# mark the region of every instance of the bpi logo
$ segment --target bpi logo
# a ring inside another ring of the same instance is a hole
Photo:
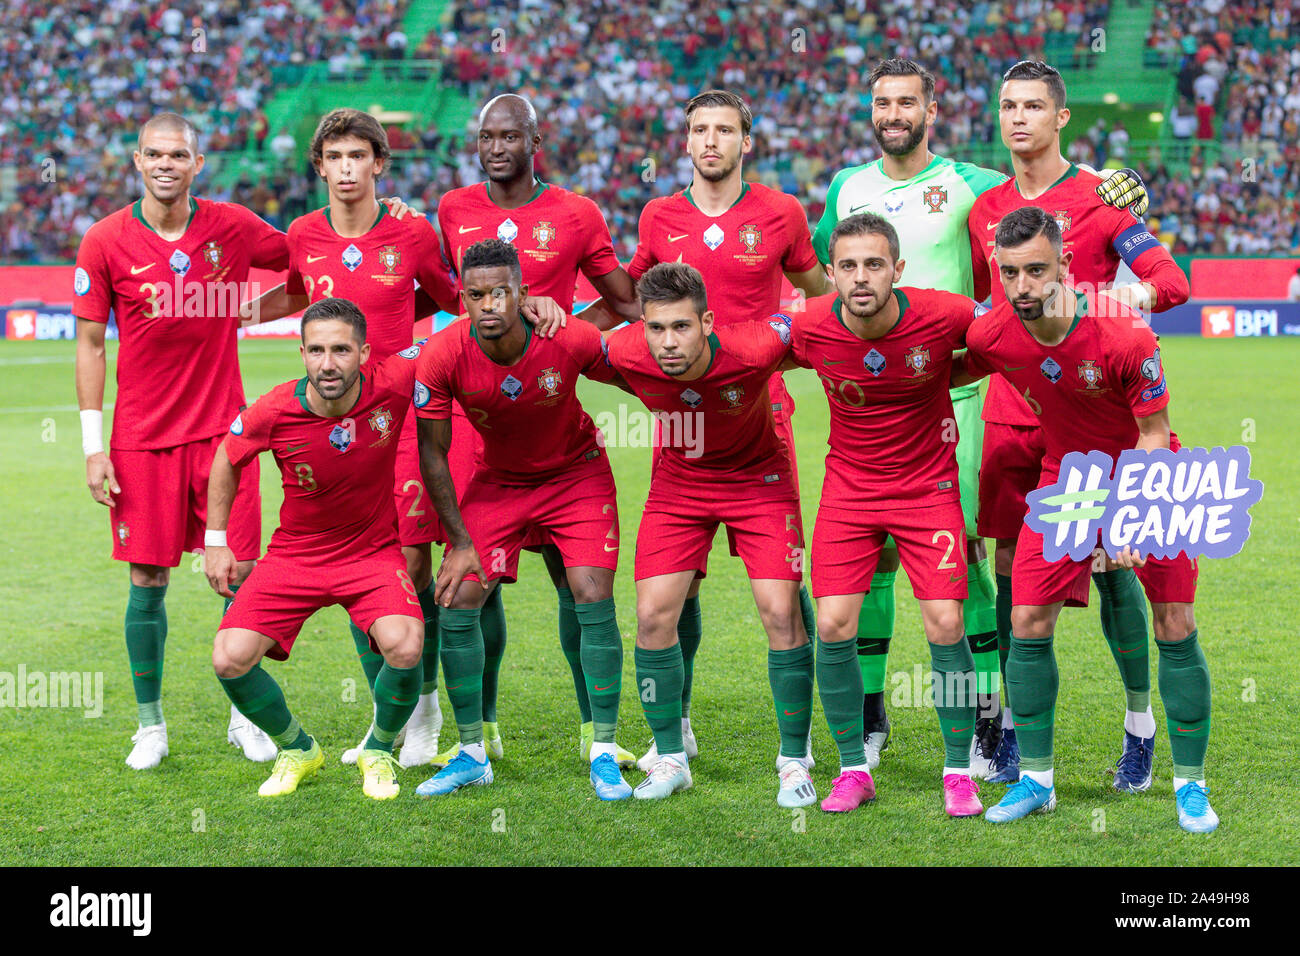
[[[1278,332],[1278,318],[1276,309],[1239,309],[1232,306],[1203,306],[1202,311],[1202,337],[1247,337],[1276,336]]]
[[[18,309],[7,312],[6,338],[18,340],[40,340],[75,339],[75,319],[71,313],[51,312],[42,312],[34,310]]]

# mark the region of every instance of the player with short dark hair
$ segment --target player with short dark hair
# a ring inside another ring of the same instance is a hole
[[[302,624],[319,608],[342,604],[384,660],[374,683],[375,719],[357,760],[366,796],[383,801],[400,793],[391,747],[412,713],[420,692],[424,617],[399,544],[391,481],[404,419],[411,408],[418,347],[374,361],[365,318],[355,304],[337,297],[313,302],[302,319],[301,347],[306,376],[277,386],[234,419],[214,458],[208,492],[208,522],[205,572],[215,590],[227,596],[236,560],[225,540],[230,507],[241,471],[263,451],[272,451],[283,478],[284,499],[279,524],[265,556],[241,586],[215,637],[213,655],[215,672],[232,703],[281,747],[273,772],[257,791],[263,796],[287,795],[324,765],[322,750],[290,713],[278,683],[261,668],[260,659],[287,660]]]
[[[215,450],[229,423],[245,405],[236,344],[240,301],[248,292],[249,268],[285,269],[288,261],[285,235],[240,205],[192,198],[189,190],[205,164],[195,126],[179,114],[160,112],[141,125],[133,160],[145,186],[143,197],[95,223],[84,235],[76,259],[73,312],[77,317],[76,386],[81,415],[87,480],[93,499],[109,508],[114,559],[130,564],[130,590],[124,623],[139,722],[127,764],[136,770],[157,766],[169,751],[161,694],[167,619],[164,600],[170,576],[184,552],[202,548],[209,470]],[[246,469],[233,506],[229,541],[238,560],[235,585],[248,574],[260,552],[261,506],[256,463]],[[106,372],[105,335],[110,313],[116,316],[120,342],[116,366],[117,390],[110,458],[103,445],[102,408]],[[227,736],[252,761],[273,759],[275,745],[232,707]]]
[[[539,337],[519,316],[519,303],[527,290],[514,246],[501,239],[488,239],[467,248],[462,259],[462,301],[469,316],[430,339],[423,351],[415,390],[422,472],[450,543],[435,581],[445,682],[460,733],[461,749],[445,768],[417,788],[419,796],[445,795],[465,786],[491,783],[494,776],[483,739],[482,683],[484,649],[479,611],[493,588],[516,577],[519,554],[533,527],[547,534],[561,553],[581,630],[581,661],[593,718],[590,781],[601,800],[625,799],[633,793],[619,773],[614,742],[621,685],[622,647],[611,594],[619,547],[617,502],[612,473],[597,430],[575,395],[578,376],[610,381],[599,331],[587,322],[571,322],[552,338]],[[458,401],[483,439],[483,453],[461,497],[448,466],[452,400]]]
[[[682,736],[681,690],[685,676],[677,625],[688,591],[707,572],[708,554],[719,524],[725,523],[745,565],[769,646],[768,672],[780,735],[778,805],[800,807],[816,801],[809,746],[814,657],[800,607],[804,543],[799,502],[791,466],[773,420],[768,384],[789,355],[789,318],[779,314],[764,322],[716,323],[700,272],[685,263],[660,263],[650,268],[637,283],[644,322],[623,328],[607,337],[608,362],[660,421],[660,450],[639,529],[636,552],[637,614],[636,685],[655,689],[641,700],[654,737],[657,760],[634,793],[640,799],[661,799],[692,784]]]
[[[1003,216],[996,229],[995,259],[1005,298],[968,330],[966,355],[954,369],[954,381],[969,381],[997,370],[1026,398],[1043,426],[1045,449],[1039,488],[1056,483],[1062,458],[1067,452],[1101,450],[1116,460],[1125,449],[1180,448],[1169,427],[1169,396],[1156,337],[1136,311],[1112,301],[1103,314],[1096,291],[1072,288],[1067,281],[1072,254],[1053,215],[1038,206],[1024,206]],[[1058,678],[1052,636],[1062,606],[1087,606],[1091,560],[1045,560],[1043,536],[1021,522],[1014,559],[1010,649],[1006,664],[1007,686],[1021,753],[1021,777],[986,815],[991,822],[1005,822],[1054,808],[1053,737]],[[1169,559],[1143,558],[1127,547],[1118,555],[1107,555],[1109,567],[1135,568],[1150,601],[1159,658],[1158,682],[1166,713],[1174,766],[1174,786],[1179,825],[1192,832],[1210,832],[1219,821],[1208,801],[1204,768],[1211,717],[1210,679],[1193,612],[1198,563],[1184,554]],[[1116,609],[1141,636],[1145,647],[1145,608],[1121,606]]]

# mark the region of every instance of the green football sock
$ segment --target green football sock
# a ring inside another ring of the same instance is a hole
[[[444,685],[453,708],[462,747],[483,741],[482,716],[482,682],[484,655],[479,609],[441,608],[439,614],[439,629]]]
[[[1193,630],[1185,640],[1174,642],[1156,641],[1158,652],[1158,686],[1165,709],[1170,740],[1174,776],[1199,781],[1205,779],[1204,766],[1211,724],[1211,681],[1207,662],[1199,643],[1197,630]]]
[[[1012,635],[1007,665],[1007,688],[1009,704],[1014,714],[1014,724],[1021,755],[1021,770],[1045,772],[1053,769],[1054,710],[1059,686],[1059,675],[1054,652],[1052,635],[1042,640],[1022,640]]]
[[[801,584],[799,591],[799,597],[802,621],[810,645],[814,643],[817,637],[816,622],[816,613],[814,604],[807,587]]]
[[[371,731],[363,748],[385,751],[391,753],[394,740],[409,719],[418,701],[423,674],[422,663],[408,668],[395,668],[386,661],[375,679],[375,714]]]
[[[768,651],[768,674],[772,691],[781,743],[779,752],[781,756],[796,757],[807,757],[808,737],[810,728],[814,675],[813,647],[810,643],[793,649]]]
[[[871,579],[869,592],[864,598],[858,621],[857,636],[857,645],[858,664],[865,694],[883,693],[885,687],[889,644],[893,634],[895,619],[894,580],[896,572],[876,572]]]
[[[967,641],[963,640],[953,645],[929,644],[932,668],[931,677],[934,700],[945,750],[944,768],[964,769],[969,767],[971,742],[977,710],[977,677],[972,653]]]
[[[489,595],[481,611],[480,621],[484,644],[483,701],[483,721],[493,723],[497,722],[497,697],[499,673],[506,644],[506,622],[501,593],[502,588],[499,584]]]
[[[436,584],[432,583],[418,595],[424,621],[424,645],[422,657],[422,682],[420,695],[433,694],[437,689],[438,659],[439,655],[438,616],[439,609],[434,596]]]
[[[679,617],[677,631],[684,668],[684,676],[682,696],[682,717],[689,717],[693,680],[693,664],[702,640],[702,615],[698,595],[686,598]]]
[[[1006,664],[1010,648],[1012,599],[1012,578],[1008,575],[996,574],[996,621],[997,649],[1002,679],[1005,686],[1006,679]],[[1011,699],[1008,692],[1008,704]]]
[[[852,640],[828,643],[818,637],[815,669],[820,698],[827,721],[838,750],[842,767],[866,765],[862,711],[863,698],[861,672],[857,663],[856,642]]]
[[[1139,713],[1145,712],[1150,705],[1150,683],[1148,649],[1148,605],[1138,578],[1132,569],[1117,568],[1111,571],[1093,573],[1092,577],[1098,588],[1102,631],[1124,683],[1127,710]]]
[[[131,582],[125,616],[124,630],[140,726],[154,726],[162,723],[161,690],[165,641],[167,633],[167,620],[164,599],[168,585],[153,587],[138,586]]]
[[[1001,694],[997,625],[996,588],[987,556],[975,564],[967,564],[968,597],[963,603],[963,616],[965,629],[978,679],[979,706],[980,716],[993,716],[997,713]]]
[[[623,659],[622,641],[616,618],[614,601],[612,597],[597,602],[575,604],[575,612],[581,626],[581,660],[592,716],[595,742],[614,743],[621,690],[621,675]]]
[[[223,615],[228,612],[234,601],[234,596],[227,598],[223,596]],[[233,595],[237,595],[239,589],[239,585],[231,584],[229,588]]]
[[[652,731],[658,754],[683,753],[681,696],[684,674],[680,644],[675,644],[660,651],[635,647],[634,656],[638,691],[647,722]]]
[[[353,623],[349,622],[350,632],[369,688],[373,697],[375,681],[378,674],[384,663],[383,657],[371,647],[368,635]]]
[[[257,663],[246,674],[233,678],[218,678],[223,689],[237,710],[268,735],[281,749],[310,750],[311,740],[288,709],[283,693],[277,682]]]
[[[557,588],[558,606],[558,626],[561,649],[570,669],[582,723],[592,722],[592,717],[585,677],[583,673],[581,661],[581,626],[576,615],[574,600],[571,590],[565,586],[561,586]]]

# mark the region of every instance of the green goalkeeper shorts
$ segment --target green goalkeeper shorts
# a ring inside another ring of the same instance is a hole
[[[950,391],[959,438],[956,451],[959,475],[959,489],[966,534],[969,540],[978,537],[976,526],[979,499],[978,490],[979,471],[982,458],[984,424],[981,419],[982,403],[978,383],[974,383]]]

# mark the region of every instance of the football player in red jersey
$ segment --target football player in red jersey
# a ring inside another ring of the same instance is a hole
[[[830,235],[828,268],[837,293],[809,300],[806,311],[793,315],[792,355],[798,364],[815,370],[826,391],[831,418],[825,479],[813,539],[812,586],[818,602],[817,684],[830,730],[840,755],[841,771],[821,808],[845,813],[875,798],[875,787],[864,750],[862,676],[857,653],[858,619],[886,538],[892,535],[919,604],[931,656],[934,699],[945,751],[941,782],[948,815],[970,816],[983,811],[971,773],[971,743],[978,704],[973,654],[965,636],[961,603],[968,591],[949,371],[955,349],[963,348],[966,331],[980,307],[967,296],[936,290],[894,286],[905,270],[895,229],[887,220],[873,214],[855,214],[840,221]]]
[[[751,149],[752,113],[742,98],[726,90],[708,90],[693,97],[685,106],[686,149],[695,171],[690,186],[672,195],[651,200],[642,211],[638,228],[638,248],[628,271],[635,280],[658,262],[685,262],[700,271],[719,321],[734,322],[764,319],[780,310],[782,279],[787,278],[803,296],[816,296],[830,288],[814,252],[805,212],[796,198],[743,178],[743,158]],[[683,735],[686,752],[693,757],[698,749],[689,718],[693,679],[693,659],[703,636],[697,580],[687,597],[678,629],[686,673],[683,695]],[[779,374],[769,384],[776,425],[785,443],[798,487],[797,461],[790,418],[795,408]],[[637,764],[648,773],[659,755],[653,745]],[[805,588],[800,590],[801,605],[810,628],[814,612]]]
[[[324,755],[290,712],[278,683],[260,667],[263,656],[285,661],[303,623],[318,609],[340,603],[384,660],[374,683],[375,719],[358,759],[365,795],[378,800],[396,798],[400,789],[391,750],[419,699],[424,616],[399,545],[391,477],[414,387],[418,346],[378,361],[367,339],[367,322],[356,305],[340,297],[313,302],[302,318],[301,349],[307,375],[274,388],[235,418],[213,461],[208,493],[205,571],[214,589],[227,597],[236,559],[227,544],[227,523],[240,471],[265,451],[271,451],[282,474],[284,497],[279,524],[265,555],[249,575],[223,619],[214,641],[213,663],[221,685],[235,706],[282,748],[260,796],[288,794],[323,765]]]
[[[1155,335],[1136,312],[1091,290],[1077,290],[1066,283],[1071,259],[1053,215],[1037,206],[1026,206],[1004,215],[996,230],[996,260],[1006,299],[974,324],[967,335],[968,352],[953,373],[957,385],[997,370],[1029,401],[1044,429],[1045,449],[1039,488],[1055,484],[1064,454],[1101,450],[1116,460],[1125,449],[1180,448],[1169,427],[1168,392]],[[1022,522],[1013,567],[1012,639],[1006,667],[1009,698],[1022,755],[1022,777],[986,815],[991,822],[1005,822],[1054,808],[1053,729],[1058,677],[1051,639],[1062,606],[1087,606],[1090,560],[1045,560],[1043,537]],[[1107,555],[1107,567],[1134,568],[1150,601],[1159,658],[1158,683],[1165,706],[1173,759],[1176,808],[1180,826],[1191,832],[1212,832],[1219,820],[1208,802],[1204,769],[1211,715],[1210,677],[1193,613],[1198,563],[1181,553],[1174,558],[1143,558],[1126,547],[1119,555]],[[1113,608],[1123,626],[1146,645],[1145,605],[1124,603]]]
[[[1098,305],[1114,315],[1114,302],[1160,311],[1187,301],[1188,281],[1171,256],[1131,210],[1108,205],[1100,198],[1101,178],[1068,162],[1061,154],[1060,132],[1069,120],[1065,87],[1058,72],[1043,62],[1022,61],[1006,72],[1000,95],[999,116],[1003,141],[1010,151],[1015,177],[980,194],[969,214],[972,252],[978,299],[992,286],[992,302],[1006,301],[993,252],[996,225],[1008,212],[1032,204],[1054,216],[1070,254],[1070,282],[1105,294]],[[979,533],[996,540],[995,560],[998,600],[999,647],[1004,666],[1010,638],[1011,574],[1019,530],[1026,512],[1025,495],[1036,487],[1044,451],[1044,434],[1030,404],[997,373],[990,378],[983,414],[986,424],[981,464]],[[1127,568],[1097,573],[1102,629],[1124,683],[1126,699],[1122,753],[1116,765],[1114,787],[1122,792],[1140,792],[1150,786],[1156,725],[1151,710],[1146,634],[1120,627],[1127,613],[1113,613],[1117,606],[1145,609],[1136,578]],[[1003,728],[1010,731],[995,755],[994,783],[1017,780],[1016,737],[1010,714],[1003,714]],[[1141,282],[1112,287],[1121,263],[1129,266]]]
[[[76,386],[81,415],[87,482],[94,500],[109,508],[114,560],[129,562],[131,584],[124,625],[140,722],[126,763],[137,770],[157,766],[168,753],[167,731],[161,708],[161,683],[167,622],[164,600],[171,568],[178,566],[182,553],[202,548],[209,468],[223,432],[245,403],[237,352],[238,302],[248,294],[249,267],[284,269],[288,263],[286,236],[240,205],[192,198],[191,185],[205,164],[194,125],[176,113],[158,113],[141,126],[133,161],[143,180],[144,196],[94,224],[84,235],[76,259],[73,312],[77,317]],[[235,584],[248,574],[260,551],[261,505],[256,464],[244,471],[231,516],[230,545],[238,561]],[[110,456],[103,445],[102,410],[106,373],[105,334],[110,312],[116,316],[120,342],[116,367],[117,393]],[[228,737],[250,759],[263,762],[276,756],[274,744],[232,706]]]
[[[536,113],[527,98],[505,93],[490,100],[479,113],[477,152],[488,181],[450,190],[439,201],[436,214],[445,246],[458,273],[466,248],[483,239],[495,237],[511,243],[518,250],[523,279],[531,294],[552,297],[563,312],[571,312],[579,273],[587,277],[601,297],[596,308],[585,310],[582,317],[603,329],[640,318],[633,283],[615,255],[609,229],[599,208],[588,198],[537,178],[533,164],[542,144]],[[560,647],[570,667],[580,713],[580,752],[586,760],[593,737],[593,725],[579,653],[581,632],[559,552],[540,537],[531,535],[526,547],[540,550],[558,595]],[[485,648],[483,703],[486,741],[494,757],[503,754],[497,711],[498,678],[506,642],[506,626],[501,587],[492,590],[481,616]],[[483,441],[470,425],[458,403],[453,403],[451,461],[458,488],[465,489]],[[619,764],[630,768],[636,757],[618,747]],[[437,759],[444,763],[455,754],[450,750]]]
[[[516,577],[519,554],[532,528],[544,531],[561,553],[580,625],[582,666],[594,722],[590,780],[601,800],[625,799],[633,793],[619,773],[614,741],[621,684],[622,646],[611,593],[619,548],[617,506],[613,477],[596,428],[575,395],[578,375],[608,381],[616,376],[605,360],[601,333],[587,322],[571,322],[552,339],[537,335],[519,318],[519,302],[525,290],[517,250],[502,239],[487,239],[467,249],[462,262],[462,299],[470,316],[431,338],[422,351],[415,396],[419,427],[421,469],[450,543],[437,576],[443,668],[460,735],[461,749],[442,771],[416,789],[419,796],[445,795],[465,786],[491,783],[492,771],[483,739],[481,690],[484,654],[479,612],[491,589]],[[459,401],[484,441],[483,453],[460,499],[447,463],[452,399]]]

